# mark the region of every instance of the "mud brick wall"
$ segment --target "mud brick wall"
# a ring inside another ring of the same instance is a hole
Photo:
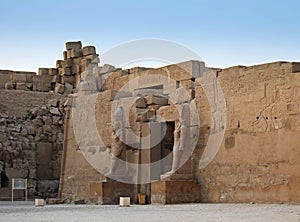
[[[36,196],[43,197],[56,197],[57,195],[60,173],[60,167],[63,138],[63,132],[64,114],[63,105],[66,98],[58,94],[15,90],[0,90],[0,168],[1,178],[0,199],[9,199],[11,195],[11,178],[28,178],[28,191],[29,199]],[[15,196],[17,199],[22,197],[23,193],[17,191]]]

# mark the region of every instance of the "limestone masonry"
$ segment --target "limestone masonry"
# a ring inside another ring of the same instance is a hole
[[[81,42],[67,42],[62,60],[56,60],[56,68],[39,68],[38,73],[0,70],[0,200],[9,199],[11,195],[11,178],[28,178],[28,198],[40,197],[55,202],[78,202],[103,204],[110,203],[118,203],[119,196],[130,196],[133,203],[138,203],[142,196],[146,195],[146,203],[227,202],[261,202],[265,203],[300,202],[300,104],[300,63],[286,62],[277,62],[248,67],[240,66],[223,69],[208,68],[201,61],[187,61],[158,68],[137,67],[129,69],[120,69],[107,64],[99,67],[100,59],[94,46],[82,46]],[[96,137],[91,130],[85,131],[90,125],[88,109],[78,118],[71,109],[79,105],[77,98],[83,94],[86,101],[94,101],[96,131],[103,141],[103,145],[84,147],[83,143],[92,144]],[[209,164],[205,168],[198,167],[206,161],[202,156],[213,150],[205,150],[209,139],[214,140],[224,129],[224,135],[219,150]],[[184,152],[180,152],[183,148],[175,148],[178,129],[181,138],[186,137]],[[114,118],[123,118],[123,109],[129,109],[128,122],[116,122]],[[119,131],[128,143],[115,149],[119,142]],[[154,163],[163,159],[163,161],[146,169],[142,169],[141,164]],[[223,92],[226,104],[220,100],[218,83]],[[99,158],[100,154],[113,158],[108,163]],[[159,143],[155,142],[162,131],[166,133]],[[78,136],[74,127],[77,124],[82,130]],[[22,190],[15,193],[18,199],[23,197]],[[195,120],[197,111],[199,115],[199,124],[193,124]],[[177,160],[180,167],[172,172]],[[112,112],[116,104],[123,107]],[[135,136],[127,133],[130,128]],[[119,123],[120,130],[114,128]],[[152,149],[139,149],[146,146]],[[207,73],[214,74],[212,79]],[[125,179],[120,182],[116,177]],[[178,152],[181,156],[176,159]],[[150,181],[144,183],[138,181]]]

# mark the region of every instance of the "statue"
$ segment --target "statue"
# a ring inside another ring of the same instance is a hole
[[[166,178],[170,176],[177,171],[180,166],[180,161],[184,151],[185,147],[187,144],[188,133],[187,129],[188,130],[186,126],[178,121],[176,121],[175,126],[174,135],[174,139],[173,154],[172,167],[170,171],[162,175],[161,178],[162,179]]]
[[[110,172],[106,175],[109,176],[115,176],[116,170],[118,166],[120,161],[119,158],[122,152],[126,147],[126,144],[124,143],[125,135],[124,118],[124,114],[123,107],[118,107],[113,116],[112,121],[112,128],[113,126],[112,132],[111,153],[112,158]]]

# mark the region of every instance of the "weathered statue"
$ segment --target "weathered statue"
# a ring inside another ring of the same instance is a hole
[[[172,167],[170,171],[162,175],[162,179],[167,177],[173,174],[180,166],[180,161],[186,145],[187,145],[187,141],[188,137],[187,127],[183,124],[182,124],[178,121],[177,121],[175,126],[174,135],[173,158],[172,163]]]
[[[113,116],[112,121],[112,128],[113,126],[112,133],[111,152],[112,158],[111,167],[109,172],[106,176],[114,176],[117,168],[118,167],[119,157],[124,149],[126,148],[126,144],[124,142],[125,136],[124,117],[124,112],[122,107],[118,107]]]

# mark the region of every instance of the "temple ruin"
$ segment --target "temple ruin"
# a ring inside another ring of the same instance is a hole
[[[79,201],[95,204],[117,204],[120,196],[130,196],[133,203],[138,203],[139,194],[146,194],[146,203],[172,203],[207,202],[238,203],[249,202],[272,203],[283,203],[300,202],[300,192],[298,188],[300,181],[300,136],[300,63],[292,62],[280,62],[251,66],[238,66],[222,69],[205,67],[204,62],[191,60],[158,68],[137,67],[128,69],[123,69],[107,64],[100,66],[100,57],[93,46],[82,47],[81,42],[67,42],[62,60],[57,60],[55,68],[40,68],[37,73],[0,70],[0,199],[10,199],[12,178],[28,178],[28,198],[41,197],[67,203]],[[21,198],[23,194],[16,191],[16,198]]]

